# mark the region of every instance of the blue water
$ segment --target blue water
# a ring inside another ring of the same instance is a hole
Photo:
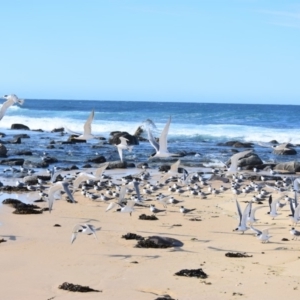
[[[264,147],[270,140],[276,140],[280,143],[290,141],[294,144],[300,144],[300,137],[299,133],[300,125],[300,106],[284,105],[217,104],[199,103],[190,103],[111,101],[102,101],[42,100],[32,100],[26,99],[23,106],[14,105],[8,109],[6,114],[0,122],[0,131],[9,135],[3,141],[7,140],[19,132],[14,132],[9,129],[12,123],[21,123],[26,125],[31,129],[43,129],[44,133],[28,132],[33,137],[28,141],[23,140],[22,145],[16,146],[8,146],[12,155],[19,149],[34,147],[35,153],[42,153],[51,139],[56,140],[66,140],[67,136],[49,133],[52,129],[60,127],[68,127],[71,131],[82,132],[84,123],[92,110],[95,109],[95,117],[92,126],[93,133],[108,138],[110,132],[118,130],[132,133],[147,119],[151,119],[156,125],[158,129],[155,134],[157,137],[171,115],[172,121],[169,132],[169,149],[171,153],[182,150],[201,153],[201,158],[186,158],[192,161],[198,160],[203,162],[217,158],[223,161],[231,156],[230,148],[217,146],[218,143],[233,140],[255,143],[255,149],[264,160],[288,161],[298,159],[298,156],[280,157],[273,155],[270,148]],[[106,155],[108,159],[117,160],[118,156],[115,148],[109,145],[95,149],[91,147],[98,141],[90,141],[85,145],[65,145],[47,151],[60,159],[61,163],[78,163],[78,156],[87,158],[94,156],[96,151]],[[135,147],[133,153],[124,155],[128,161],[145,161],[154,150],[146,141]],[[70,150],[74,152],[74,157],[65,158],[65,152]]]

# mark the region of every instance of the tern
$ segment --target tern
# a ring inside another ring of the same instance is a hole
[[[243,212],[242,214],[241,209],[239,203],[236,198],[236,204],[237,210],[239,217],[239,222],[238,227],[233,231],[242,231],[242,233],[243,235],[245,231],[249,229],[249,227],[247,227],[247,218],[248,218],[251,207],[251,205],[249,202]]]
[[[94,236],[97,240],[96,231],[96,230],[94,226],[89,224],[78,224],[73,228],[71,240],[71,245],[75,240],[76,238],[78,233],[81,233],[89,235],[94,235]]]
[[[16,103],[22,105],[23,105],[24,101],[24,99],[20,99],[14,94],[10,94],[12,95],[5,95],[1,98],[7,99],[6,100],[2,105],[0,111],[0,121],[3,118],[8,108]]]

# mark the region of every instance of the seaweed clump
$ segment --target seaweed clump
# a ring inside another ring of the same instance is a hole
[[[74,292],[84,292],[82,293],[89,292],[100,292],[102,291],[96,290],[95,290],[87,286],[82,286],[77,284],[67,283],[69,282],[64,282],[63,284],[59,286],[59,289],[61,289]]]
[[[201,269],[203,268],[198,268],[200,269],[185,269],[181,270],[178,272],[173,275],[175,275],[180,276],[193,277],[205,279],[209,276]]]

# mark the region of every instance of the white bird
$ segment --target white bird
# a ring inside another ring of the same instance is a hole
[[[72,131],[65,127],[66,131],[67,131],[71,134],[76,135],[78,136],[73,138],[75,139],[82,140],[89,140],[94,138],[94,137],[91,132],[91,124],[94,118],[94,111],[93,109],[90,115],[85,123],[83,127],[84,131],[83,134],[77,133]]]
[[[257,220],[255,217],[255,214],[257,210],[263,208],[267,206],[258,206],[252,209],[252,203],[250,202],[251,203],[251,207],[249,215],[247,219],[248,223],[249,221],[249,224],[253,225],[252,224],[258,221]]]
[[[123,150],[128,150],[130,153],[132,150],[133,146],[129,146],[127,143],[129,140],[124,137],[120,136],[119,139],[120,139],[120,143],[115,145],[117,148],[121,162],[123,162]]]
[[[20,99],[14,94],[10,94],[12,95],[5,95],[1,98],[7,99],[6,100],[2,105],[0,111],[0,121],[3,118],[8,108],[16,103],[23,105],[24,101],[24,99]]]
[[[298,238],[299,236],[300,238],[300,231],[298,231],[294,228],[291,228],[290,233],[290,234],[294,236],[293,239],[293,240],[297,240]]]
[[[253,230],[256,234],[257,238],[261,240],[262,243],[267,243],[271,237],[269,234],[268,229],[265,229],[261,231],[251,226],[250,225],[251,230]]]
[[[75,240],[76,238],[78,233],[82,233],[84,234],[91,235],[92,235],[92,233],[97,240],[96,231],[96,230],[94,226],[89,224],[78,224],[73,228],[71,240],[71,245]]]
[[[249,227],[247,227],[247,219],[249,215],[249,214],[251,207],[249,202],[243,212],[242,214],[241,209],[239,203],[236,198],[236,204],[237,210],[239,217],[239,222],[238,227],[233,231],[242,231],[243,235],[245,231],[249,229]]]
[[[129,213],[131,217],[133,210],[134,212],[134,206],[136,202],[134,201],[127,201],[127,204],[124,206],[120,205],[119,203],[113,202],[110,203],[106,210],[106,212],[114,208],[114,207],[118,207],[120,208],[120,212],[123,213]]]
[[[164,176],[161,181],[163,183],[165,183],[167,179],[175,175],[178,175],[178,169],[180,164],[180,160],[178,160],[178,161],[171,165],[169,170]]]
[[[171,117],[170,117],[163,130],[161,133],[159,140],[159,142],[158,144],[153,136],[151,131],[149,127],[147,128],[149,143],[153,146],[156,151],[156,154],[151,158],[156,157],[163,157],[178,156],[177,154],[169,153],[167,147],[167,137],[171,121]]]
[[[62,190],[64,190],[69,198],[72,202],[73,203],[75,203],[75,201],[69,189],[69,183],[66,181],[60,181],[58,182],[57,182],[50,187],[48,193],[48,200],[49,212],[51,212],[55,198],[58,192]]]

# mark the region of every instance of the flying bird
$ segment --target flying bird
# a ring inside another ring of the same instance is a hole
[[[12,95],[5,95],[1,98],[7,99],[6,100],[3,104],[0,110],[0,121],[3,118],[8,108],[16,103],[22,105],[23,105],[24,101],[24,99],[20,99],[14,94],[10,94]]]
[[[75,240],[76,238],[78,233],[80,233],[90,235],[94,235],[94,236],[97,240],[96,231],[96,230],[94,226],[89,224],[78,224],[73,228],[71,240],[71,245]]]

